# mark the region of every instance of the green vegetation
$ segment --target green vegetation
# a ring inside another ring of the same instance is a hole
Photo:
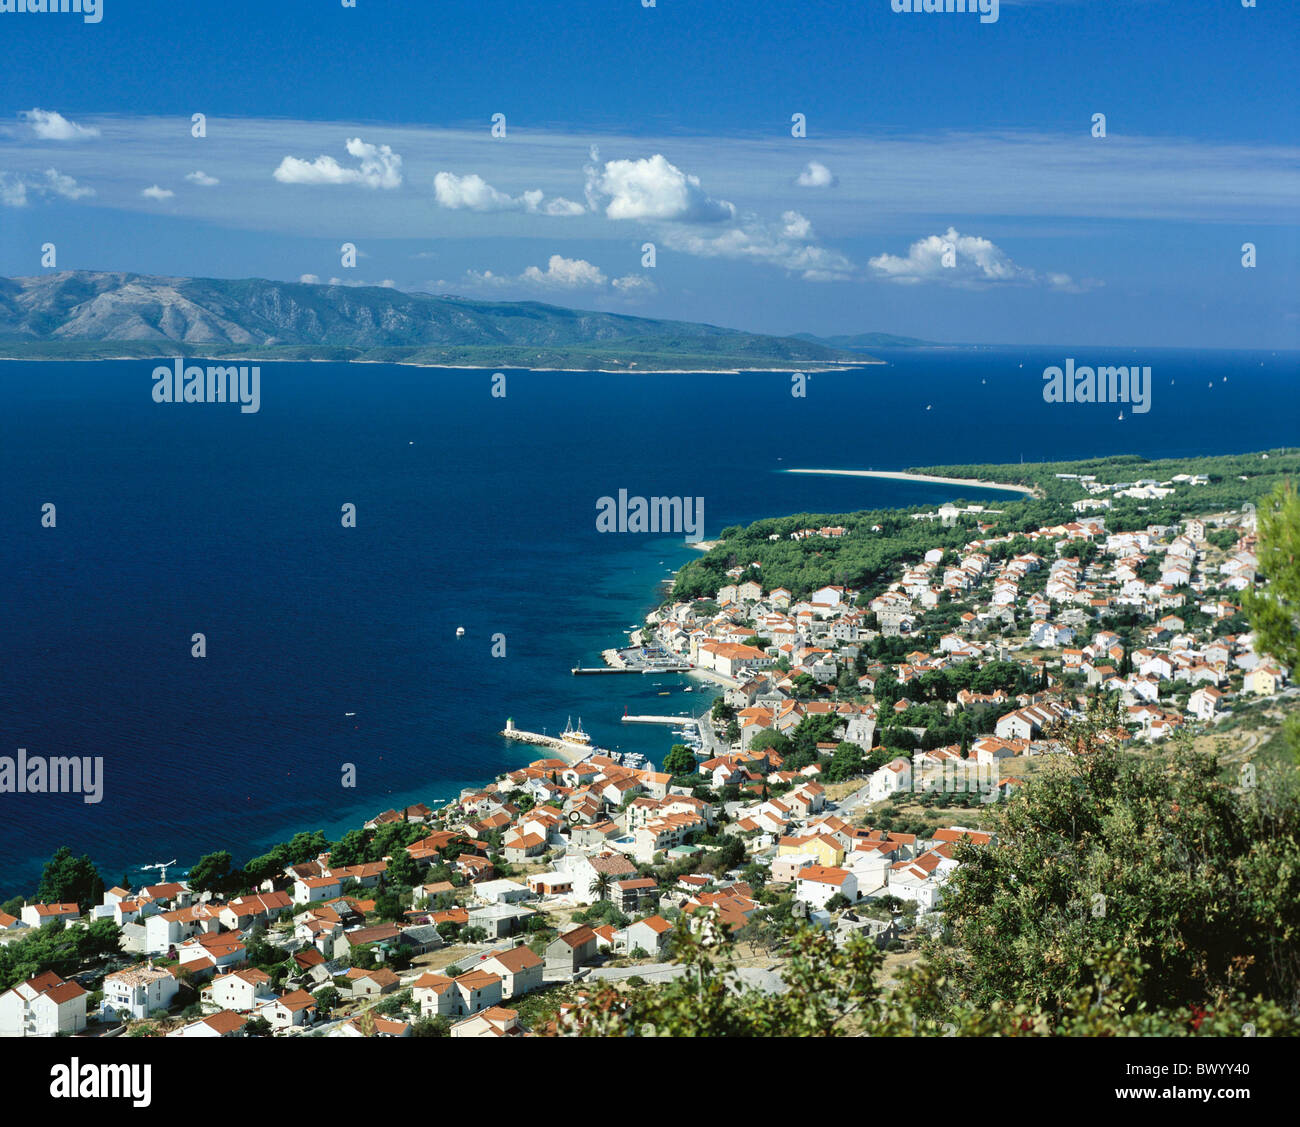
[[[768,589],[784,585],[797,599],[828,583],[866,589],[892,581],[902,565],[919,562],[930,548],[958,550],[973,537],[1013,535],[1076,518],[1068,503],[1084,496],[1076,481],[1057,479],[1056,473],[1090,474],[1107,483],[1153,479],[1164,482],[1177,474],[1205,474],[1210,480],[1205,486],[1178,485],[1176,494],[1162,500],[1109,497],[1113,505],[1105,514],[1108,529],[1114,532],[1176,522],[1189,511],[1232,510],[1246,503],[1254,504],[1290,476],[1300,473],[1300,450],[1284,449],[1263,453],[1152,461],[1131,455],[1079,462],[925,467],[912,472],[1030,486],[1039,489],[1041,498],[999,501],[989,505],[1001,513],[963,514],[951,527],[910,517],[913,510],[879,510],[840,514],[803,514],[760,520],[748,526],[724,528],[719,545],[679,570],[673,590],[673,599],[710,598],[729,581],[726,570],[739,566],[748,568],[740,580],[756,578]],[[843,538],[790,541],[790,534],[802,528],[842,525],[847,531]],[[1033,550],[1029,540],[995,546],[994,559]],[[978,532],[978,523],[992,525],[987,534]],[[746,567],[753,561],[762,566],[757,570]]]
[[[1091,750],[1055,765],[1042,781],[997,812],[999,848],[963,847],[945,908],[948,936],[928,943],[922,960],[889,993],[879,984],[883,954],[857,934],[839,946],[832,935],[769,915],[746,928],[751,940],[782,951],[781,974],[792,989],[782,995],[725,988],[726,974],[737,966],[734,945],[706,917],[675,931],[675,957],[689,972],[666,984],[621,992],[604,986],[576,1018],[584,1036],[653,1032],[659,1036],[986,1035],[1239,1035],[1247,1025],[1259,1036],[1300,1033],[1300,845],[1300,794],[1293,774],[1277,774],[1256,788],[1237,791],[1220,782],[1217,760],[1179,745],[1137,759],[1097,743],[1095,726],[1078,734]]]
[[[83,913],[102,899],[105,885],[89,855],[76,856],[66,847],[60,847],[44,867],[37,893],[37,901],[41,903],[76,903]]]
[[[67,927],[60,921],[32,931],[19,939],[0,945],[0,992],[47,971],[53,971],[63,977],[71,975],[86,963],[118,952],[120,940],[118,929],[114,921],[109,918],[96,921],[85,927]]]

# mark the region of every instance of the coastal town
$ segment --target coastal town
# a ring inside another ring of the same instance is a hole
[[[971,851],[1000,848],[991,810],[1014,799],[1050,763],[1079,754],[1070,728],[1106,700],[1112,708],[1102,739],[1134,753],[1182,737],[1207,739],[1240,712],[1295,704],[1291,670],[1257,648],[1234,600],[1257,585],[1258,539],[1254,509],[1201,512],[1172,523],[1109,531],[1106,490],[1085,479],[1068,520],[998,535],[980,508],[948,506],[911,517],[937,529],[968,528],[961,545],[929,548],[870,589],[832,583],[802,592],[763,583],[761,562],[736,563],[711,597],[670,598],[648,615],[625,654],[606,651],[608,665],[681,669],[712,696],[700,716],[643,718],[672,725],[659,767],[595,748],[581,726],[532,740],[508,721],[504,737],[544,744],[547,754],[435,809],[422,804],[382,811],[337,843],[306,833],[237,871],[226,853],[192,864],[184,878],[100,889],[93,900],[9,903],[0,914],[0,953],[40,932],[74,937],[54,967],[44,965],[0,994],[0,1036],[536,1037],[579,1031],[593,989],[650,990],[683,972],[673,958],[678,935],[713,920],[744,953],[738,988],[777,993],[790,989],[772,929],[790,919],[845,942],[858,935],[884,952],[886,974],[912,961],[921,942],[943,931],[946,888]],[[816,545],[874,532],[838,524],[793,529],[787,540]],[[1196,477],[1167,484],[1195,510]]]

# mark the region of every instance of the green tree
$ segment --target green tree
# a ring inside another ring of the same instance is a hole
[[[331,985],[320,989],[313,994],[317,1005],[317,1011],[322,1017],[331,1014],[338,1006],[342,997],[340,991],[335,987]]]
[[[863,774],[864,752],[858,744],[842,740],[837,746],[826,772],[826,778],[832,782],[840,782]]]
[[[89,855],[76,856],[65,846],[61,846],[45,865],[37,893],[37,900],[42,903],[76,903],[83,912],[101,901],[105,885]]]
[[[771,750],[781,757],[788,755],[792,749],[791,741],[784,734],[772,729],[767,729],[756,734],[750,744],[750,751],[758,751]]]
[[[411,1031],[411,1037],[450,1037],[450,1020],[444,1016],[432,1016],[419,1019],[413,1025]]]
[[[1300,663],[1300,499],[1293,484],[1289,481],[1277,485],[1273,493],[1257,509],[1259,566],[1268,582],[1262,589],[1243,592],[1242,603],[1255,633],[1257,650],[1271,655],[1283,664],[1294,667]]]
[[[689,748],[679,743],[672,746],[665,758],[663,764],[663,771],[672,776],[686,776],[694,774],[696,770],[696,760]]]
[[[1300,795],[1293,772],[1261,772],[1258,785],[1223,782],[1220,762],[1179,739],[1166,750],[1131,756],[1097,739],[1111,719],[1097,715],[1065,736],[1082,754],[1057,758],[1018,798],[993,812],[998,848],[957,847],[958,866],[945,895],[945,916],[954,945],[934,955],[959,1000],[980,1006],[1001,998],[1058,1012],[1081,992],[1099,988],[1099,968],[1118,961],[1144,970],[1131,976],[1136,999],[1150,1008],[1214,1007],[1229,995],[1255,995],[1294,1009],[1300,997]]]
[[[232,856],[228,851],[219,851],[202,856],[189,870],[187,881],[191,888],[197,892],[217,892],[223,890],[231,874]]]

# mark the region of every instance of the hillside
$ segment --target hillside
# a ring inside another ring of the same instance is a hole
[[[810,341],[753,334],[710,325],[568,309],[537,302],[491,302],[400,291],[394,288],[152,276],[113,272],[66,271],[33,277],[0,279],[0,356],[26,359],[185,356],[384,361],[434,365],[560,367],[590,369],[725,369],[821,367],[870,362],[870,358]]]

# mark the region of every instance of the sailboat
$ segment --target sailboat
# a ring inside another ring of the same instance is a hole
[[[566,719],[566,726],[559,737],[566,742],[588,745],[590,742],[590,738],[586,732],[582,729],[582,722],[580,717],[578,728],[573,728],[570,717]]]

